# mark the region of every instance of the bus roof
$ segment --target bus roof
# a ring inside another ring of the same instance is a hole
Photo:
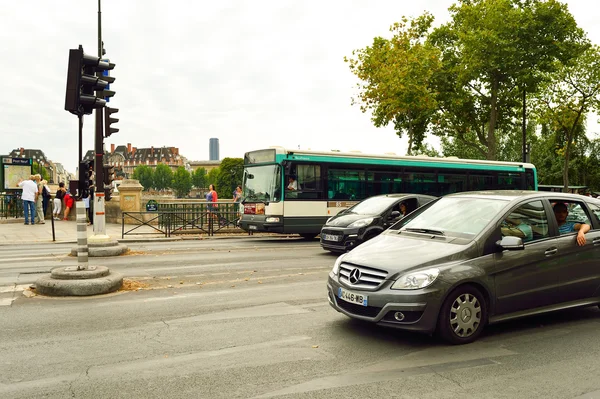
[[[325,156],[335,158],[343,158],[395,160],[416,161],[421,161],[437,163],[464,164],[479,165],[520,167],[530,169],[535,169],[534,165],[530,163],[519,162],[497,161],[466,159],[455,157],[431,157],[426,155],[410,156],[399,156],[393,153],[379,154],[371,154],[358,151],[343,152],[335,150],[328,151],[291,149],[278,146],[273,146],[269,149],[275,149],[276,154],[302,156],[302,155],[311,156]]]

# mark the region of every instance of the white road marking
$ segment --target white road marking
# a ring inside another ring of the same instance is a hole
[[[14,298],[0,298],[0,306],[10,306],[12,303],[16,298],[12,297]]]

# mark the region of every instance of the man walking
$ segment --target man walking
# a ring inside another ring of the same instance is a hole
[[[22,193],[21,197],[23,201],[24,212],[25,220],[25,225],[29,224],[33,225],[36,211],[35,203],[37,199],[38,187],[34,180],[35,178],[32,174],[28,180],[21,179],[18,184],[19,187],[22,187]]]

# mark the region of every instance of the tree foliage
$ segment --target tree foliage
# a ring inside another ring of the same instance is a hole
[[[579,57],[575,61],[561,66],[538,96],[540,117],[550,125],[550,129],[555,132],[554,136],[558,151],[563,159],[563,183],[565,190],[569,185],[569,176],[570,162],[574,147],[581,141],[587,142],[585,134],[585,123],[587,114],[591,111],[598,111],[600,107],[600,49],[596,46],[591,46]]]
[[[155,189],[159,190],[164,190],[168,188],[172,187],[173,173],[170,167],[165,164],[161,163],[156,166],[153,177],[153,181]]]
[[[132,178],[138,180],[141,185],[147,190],[154,187],[153,169],[146,165],[138,165],[134,170]]]
[[[48,170],[37,162],[34,161],[32,164],[32,170],[33,174],[40,174],[43,180],[50,181],[50,176]]]
[[[207,188],[208,185],[207,180],[207,172],[205,168],[201,167],[197,169],[192,173],[192,183],[194,187],[199,188]]]
[[[173,175],[172,182],[172,187],[175,192],[175,194],[179,199],[188,195],[192,187],[192,178],[190,173],[186,170],[184,166],[180,166]]]
[[[425,40],[427,34],[433,21],[433,15],[427,13],[415,19],[402,18],[401,22],[394,24],[389,30],[394,34],[390,40],[376,36],[372,45],[352,52],[353,58],[345,58],[352,72],[359,78],[357,98],[353,99],[353,104],[359,104],[362,112],[371,112],[374,125],[380,127],[393,123],[397,135],[401,138],[405,132],[409,139],[408,154],[421,148],[431,118],[437,107],[436,100],[430,84],[431,77],[440,69],[439,51]]]
[[[233,191],[237,185],[241,185],[242,181],[243,167],[243,158],[224,158],[221,162],[216,175],[216,180],[213,180],[217,190],[221,198],[232,198]]]
[[[460,0],[449,9],[451,21],[431,30],[433,19],[428,12],[414,20],[403,19],[391,28],[393,35],[392,39],[375,38],[372,46],[353,52],[355,58],[348,60],[351,70],[360,80],[358,101],[363,112],[372,111],[374,126],[383,126],[393,121],[399,136],[404,130],[409,136],[409,153],[419,148],[427,132],[432,132],[461,147],[470,147],[467,153],[476,158],[499,159],[499,149],[507,139],[502,136],[514,133],[519,123],[519,107],[522,103],[522,94],[536,91],[540,83],[559,67],[580,55],[588,45],[584,32],[579,28],[565,5],[555,0]]]

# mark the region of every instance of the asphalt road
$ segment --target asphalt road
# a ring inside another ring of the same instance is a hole
[[[90,265],[103,265],[125,274],[127,291],[89,298],[26,297],[29,285],[53,267],[76,264],[76,259],[67,255],[73,245],[0,246],[0,398],[384,398],[600,398],[600,310],[596,307],[569,311],[491,326],[478,342],[464,346],[448,346],[431,337],[385,329],[350,320],[329,307],[324,284],[335,257],[321,250],[318,243],[295,239],[245,238],[130,244],[130,254],[112,258],[90,258]]]

